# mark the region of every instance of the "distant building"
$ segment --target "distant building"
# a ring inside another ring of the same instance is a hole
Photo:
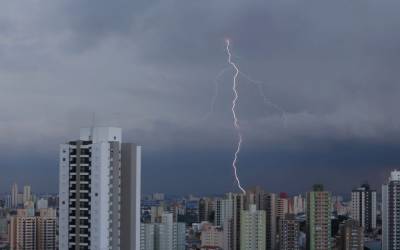
[[[185,223],[177,223],[173,221],[173,213],[163,213],[161,217],[161,223],[141,223],[140,244],[140,250],[185,250]]]
[[[24,185],[23,192],[23,204],[25,204],[27,202],[32,201],[31,186],[27,185],[25,187]]]
[[[4,208],[5,208],[9,209],[13,207],[12,202],[12,196],[10,195],[6,195],[5,197],[4,204]]]
[[[220,198],[216,199],[213,205],[215,214],[214,223],[214,225],[219,226],[223,226],[226,220],[229,220],[233,218],[233,199],[230,199],[229,193],[226,198]]]
[[[9,231],[8,225],[9,217],[8,219],[9,214],[7,210],[5,209],[0,209],[0,249],[2,249],[2,247],[8,246],[9,240],[8,229]]]
[[[266,250],[266,237],[265,239],[266,231],[266,223],[265,225],[266,217],[266,212],[263,210],[257,210],[256,205],[251,203],[248,210],[242,210],[241,214],[240,227],[240,249],[251,250]]]
[[[277,208],[276,215],[278,220],[281,219],[283,219],[288,212],[289,214],[289,201],[288,197],[286,193],[280,193],[278,199],[277,198],[276,210]]]
[[[284,218],[280,220],[279,225],[279,249],[282,250],[298,250],[300,249],[299,242],[299,233],[300,231],[299,226],[299,222],[295,220],[295,215],[291,214],[287,214]]]
[[[313,191],[307,193],[307,219],[306,223],[307,233],[307,250],[331,249],[332,245],[331,238],[331,196],[329,192],[325,191],[322,185],[313,185]]]
[[[296,196],[295,196],[290,199],[289,212],[289,213],[294,214],[296,215],[301,213],[305,213],[305,198],[301,196],[303,195],[298,195]]]
[[[193,223],[199,223],[199,200],[188,200],[186,201],[185,212],[185,221],[190,225]]]
[[[141,224],[140,243],[140,250],[155,250],[155,226],[154,224],[146,223],[147,224],[143,223]]]
[[[11,202],[12,208],[17,208],[18,206],[18,193],[19,195],[18,191],[18,187],[17,183],[15,183],[12,185],[11,196]]]
[[[152,196],[152,200],[161,201],[163,201],[165,198],[165,194],[163,193],[154,193]]]
[[[392,171],[387,182],[382,186],[382,250],[395,250],[400,249],[400,195],[399,197],[400,189],[400,171],[394,170],[396,171]]]
[[[15,250],[31,250],[52,249],[56,249],[56,222],[57,224],[56,212],[52,209],[41,210],[39,215],[37,216],[29,209],[18,209],[17,215],[10,217],[9,235],[10,249]]]
[[[56,239],[57,229],[57,222],[56,211],[53,209],[49,208],[47,209],[40,209],[39,214],[37,218],[37,242],[38,250],[43,249],[57,249]]]
[[[240,225],[241,212],[244,208],[245,204],[245,197],[243,194],[231,193],[227,193],[225,199],[217,199],[214,204],[215,218],[215,226],[222,226],[224,231],[224,236],[225,248],[231,250],[240,250],[240,233],[241,223]]]
[[[209,221],[209,217],[211,213],[212,205],[212,201],[208,198],[201,198],[199,201],[199,222]]]
[[[23,208],[24,206],[23,197],[23,193],[18,193],[17,198],[17,207],[19,208]]]
[[[203,225],[202,223],[201,234],[201,249],[224,249],[224,233],[222,227],[213,226],[211,223],[204,223]]]
[[[266,236],[265,234],[266,242],[266,248],[267,250],[271,250],[276,249],[277,243],[276,244],[277,234],[277,230],[278,226],[277,222],[277,202],[278,198],[276,194],[274,193],[266,193],[264,194],[263,203],[263,209],[266,213]]]
[[[48,200],[43,198],[39,199],[36,203],[36,206],[37,210],[44,209],[48,208]]]
[[[120,128],[102,127],[80,129],[80,140],[67,142],[60,147],[59,228],[59,250],[80,249],[113,249],[136,250],[140,248],[140,208],[141,164],[141,147],[131,143],[122,143],[122,132]]]
[[[363,228],[360,226],[358,221],[352,220],[346,220],[340,224],[337,242],[337,249],[340,250],[363,250],[364,248],[364,239]]]
[[[185,223],[178,223],[173,221],[173,213],[164,213],[162,216],[161,223],[154,224],[154,241],[155,241],[154,245],[156,250],[185,250]],[[148,238],[150,237],[145,237]]]
[[[240,194],[231,193],[227,196],[232,200],[233,210],[232,208],[233,215],[231,223],[232,230],[231,233],[232,245],[232,250],[239,250],[243,249],[241,244],[241,216],[245,206],[245,196],[242,194]]]
[[[249,209],[249,205],[254,204],[256,205],[257,210],[263,210],[265,206],[265,196],[266,192],[260,186],[256,186],[256,187],[246,190],[245,203],[245,209]]]
[[[367,231],[371,231],[376,228],[377,210],[376,206],[377,206],[376,190],[371,190],[369,184],[365,184],[360,187],[352,191],[351,198],[351,216],[354,220],[359,222],[359,225],[363,227]]]

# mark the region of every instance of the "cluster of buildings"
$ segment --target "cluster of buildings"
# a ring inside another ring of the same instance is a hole
[[[37,249],[57,249],[57,207],[58,203],[57,196],[53,195],[45,195],[39,196],[31,193],[31,187],[27,185],[23,189],[23,193],[18,193],[18,185],[14,183],[11,189],[11,194],[5,195],[2,200],[0,211],[0,249],[26,250]]]
[[[384,199],[380,210],[376,190],[371,189],[367,183],[349,192],[350,201],[345,201],[341,196],[334,196],[321,185],[314,185],[311,190],[304,195],[298,195],[290,197],[285,193],[279,194],[268,192],[259,187],[249,189],[244,193],[229,193],[221,197],[204,197],[168,198],[159,193],[144,197],[141,204],[142,240],[151,244],[141,244],[141,249],[145,250],[154,249],[182,249],[177,247],[163,248],[157,248],[157,230],[146,230],[155,226],[159,221],[160,216],[167,213],[174,223],[186,223],[186,249],[201,249],[252,250],[279,249],[284,250],[295,249],[365,249],[377,249],[382,249],[400,249],[400,246],[393,245],[393,238],[397,239],[394,235],[398,234],[396,221],[400,222],[395,209],[385,212],[385,207],[394,208],[391,202],[395,197],[396,188],[388,188],[392,193],[388,192],[386,204]],[[400,172],[393,171],[388,183],[392,183],[397,177],[400,184]],[[391,228],[385,229],[385,218]],[[383,190],[390,186],[385,183]],[[385,240],[385,235],[392,237]],[[400,200],[397,206],[400,210]],[[385,248],[385,244],[392,245]]]
[[[228,193],[222,196],[204,197],[166,197],[163,192],[141,197],[141,147],[132,143],[122,143],[122,129],[109,127],[81,128],[79,139],[70,141],[60,146],[59,168],[60,176],[58,196],[39,196],[32,194],[30,186],[24,186],[23,191],[19,192],[17,183],[12,186],[10,194],[5,195],[0,201],[0,249],[26,250],[55,249],[65,250],[76,249],[170,250],[212,249],[235,250],[278,250],[373,249],[394,250],[400,248],[400,171],[393,171],[379,193],[366,183],[348,193],[350,199],[334,196],[321,185],[315,185],[304,195],[289,196],[285,193],[276,193],[268,192],[259,187],[249,189],[242,193]]]

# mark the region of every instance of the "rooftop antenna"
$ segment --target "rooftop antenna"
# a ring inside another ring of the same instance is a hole
[[[94,111],[92,114],[92,120],[91,131],[90,138],[88,139],[92,140],[93,139],[93,135],[96,122],[96,115]]]
[[[92,114],[92,126],[90,127],[94,128],[95,127],[96,119],[96,114],[94,111]]]

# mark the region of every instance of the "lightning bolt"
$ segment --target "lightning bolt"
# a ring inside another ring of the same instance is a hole
[[[230,59],[232,59],[232,55],[230,51],[230,41],[228,38],[226,41],[226,50],[228,57],[228,64],[229,64],[234,68],[235,72],[233,78],[233,83],[232,88],[234,95],[234,97],[232,103],[232,108],[231,108],[233,116],[235,130],[237,131],[238,139],[236,150],[234,154],[234,158],[232,164],[233,169],[237,184],[239,189],[245,194],[247,193],[241,185],[239,177],[237,172],[237,168],[238,156],[240,152],[243,139],[239,122],[237,116],[236,112],[236,108],[239,96],[238,94],[237,85],[237,79],[240,72],[238,66]]]
[[[219,80],[223,75],[230,67],[229,66],[224,68],[223,68],[216,76],[214,80],[215,89],[214,94],[211,100],[210,109],[205,115],[203,119],[203,120],[207,120],[211,114],[215,113],[214,112],[216,101],[218,97],[219,93],[219,88],[220,82]]]
[[[287,114],[285,110],[281,107],[275,103],[273,102],[265,95],[263,86],[263,82],[255,80],[254,80],[249,76],[241,71],[239,71],[239,74],[249,82],[256,85],[258,89],[258,91],[260,95],[263,99],[265,105],[271,106],[273,109],[277,110],[281,114],[283,121],[283,122],[285,129],[287,126]]]

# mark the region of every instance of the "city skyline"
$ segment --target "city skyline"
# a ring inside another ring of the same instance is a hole
[[[215,90],[215,79],[226,66],[225,39],[230,38],[233,57],[244,73],[261,82],[267,98],[285,110],[287,125],[283,125],[281,113],[264,103],[257,90],[244,76],[239,76],[240,100],[237,111],[245,141],[237,166],[244,189],[259,185],[272,192],[305,192],[315,183],[323,183],[327,190],[343,195],[367,180],[376,190],[392,169],[400,166],[400,117],[397,107],[400,94],[398,65],[400,61],[398,31],[400,19],[396,11],[400,6],[399,2],[387,0],[377,3],[371,0],[361,2],[340,0],[328,3],[317,1],[302,3],[289,0],[244,2],[226,0],[189,2],[152,0],[139,3],[124,0],[88,2],[64,0],[60,1],[28,2],[5,1],[0,11],[0,87],[0,145],[1,171],[8,174],[0,176],[0,192],[8,192],[13,182],[29,183],[36,192],[58,192],[58,147],[60,142],[73,138],[80,127],[95,126],[115,126],[123,128],[125,141],[134,141],[143,146],[143,193],[161,192],[176,194],[188,193],[203,194],[237,191],[231,169],[232,153],[235,149],[236,135],[233,127],[230,106],[232,97],[231,84],[232,70],[227,70],[218,78],[220,90],[212,114],[208,115]]]

